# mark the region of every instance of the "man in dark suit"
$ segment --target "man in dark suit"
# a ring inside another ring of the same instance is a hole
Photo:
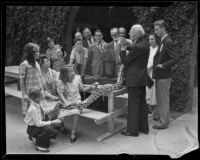
[[[165,21],[163,20],[159,20],[154,23],[154,28],[156,36],[161,38],[161,43],[156,54],[155,54],[153,62],[153,76],[152,78],[156,80],[156,96],[157,102],[158,108],[157,106],[159,117],[160,125],[154,125],[153,128],[156,129],[164,129],[168,127],[169,121],[169,92],[171,84],[172,68],[177,62],[178,60],[178,55],[173,43],[171,39],[168,35],[165,28]]]
[[[124,43],[119,44],[121,50],[120,53],[121,60],[123,64],[127,71],[126,72],[126,86],[128,89],[128,109],[127,126],[127,130],[122,132],[122,135],[129,136],[133,136],[137,137],[139,134],[139,132],[144,132],[142,133],[148,134],[149,132],[148,117],[148,109],[145,98],[146,96],[146,86],[148,78],[147,75],[147,65],[150,51],[148,42],[144,39],[144,37],[145,33],[143,27],[141,25],[137,24],[138,25],[133,25],[129,33],[130,37],[134,44],[126,49],[126,46],[122,44]]]

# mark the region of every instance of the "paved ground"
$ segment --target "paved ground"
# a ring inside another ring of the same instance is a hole
[[[155,155],[160,154],[169,155],[174,158],[182,156],[182,155],[198,148],[197,131],[197,89],[195,89],[194,103],[193,110],[189,113],[183,115],[180,113],[174,113],[171,117],[171,122],[168,129],[159,131],[151,128],[154,123],[153,119],[149,117],[150,131],[149,135],[141,134],[137,137],[127,137],[123,136],[119,133],[107,139],[102,142],[97,142],[95,138],[104,132],[106,128],[106,124],[96,125],[92,120],[84,118],[80,118],[78,125],[78,139],[76,143],[72,144],[69,141],[69,133],[65,137],[59,132],[57,139],[51,142],[50,154],[119,154],[123,153],[132,154],[142,154]],[[26,129],[26,125],[23,121],[23,117],[20,112],[21,107],[21,103],[19,99],[12,97],[6,97],[6,131],[7,153],[10,154],[42,154],[35,150],[32,142],[27,139]],[[72,120],[70,117],[66,119],[66,128],[70,128]],[[126,116],[122,116],[120,120],[126,121]]]

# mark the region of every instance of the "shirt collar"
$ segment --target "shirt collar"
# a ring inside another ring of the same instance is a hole
[[[163,41],[165,37],[167,37],[168,34],[164,34],[166,35],[161,38],[161,43]]]
[[[30,98],[30,102],[37,107],[40,108],[40,105],[32,100]]]

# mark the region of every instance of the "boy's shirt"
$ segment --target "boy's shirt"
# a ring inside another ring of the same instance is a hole
[[[44,112],[43,114],[41,108],[39,104],[33,101],[32,100],[29,108],[27,112],[24,120],[27,125],[32,126],[42,127],[48,125],[52,124],[51,123],[51,121],[45,121],[43,120],[44,114]]]

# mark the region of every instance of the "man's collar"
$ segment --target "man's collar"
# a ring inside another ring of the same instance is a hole
[[[34,101],[30,99],[30,102],[36,106],[36,107],[40,108],[40,105]]]
[[[165,34],[161,39],[161,43],[164,39],[165,38],[166,38],[168,34]]]

